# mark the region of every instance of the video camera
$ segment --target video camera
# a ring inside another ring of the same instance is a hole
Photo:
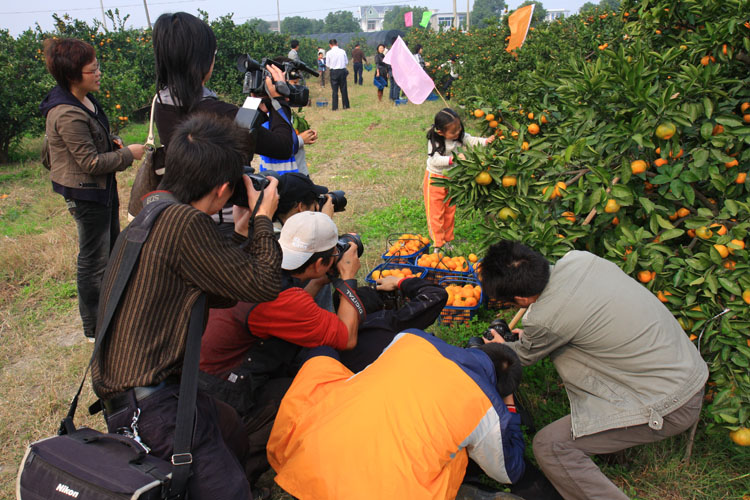
[[[266,77],[271,75],[267,68],[269,64],[273,65],[284,71],[286,81],[277,81],[273,83],[277,92],[288,99],[290,106],[295,107],[306,106],[309,101],[309,88],[303,85],[295,85],[287,83],[287,81],[301,78],[303,71],[318,78],[319,73],[302,62],[290,61],[281,63],[268,58],[263,58],[260,63],[253,59],[247,53],[238,57],[237,64],[238,70],[244,74],[243,93],[252,93],[262,97],[268,96],[266,85]]]
[[[341,190],[337,190],[335,191],[330,191],[324,194],[320,194],[318,197],[318,203],[320,208],[327,202],[327,198],[330,197],[334,208],[334,212],[340,212],[344,211],[347,204],[347,200],[345,196],[345,192]]]
[[[495,319],[490,324],[486,330],[482,333],[482,337],[488,340],[492,340],[494,337],[491,330],[495,330],[506,342],[513,342],[518,340],[519,338],[518,334],[512,332],[505,320],[501,319]],[[467,347],[477,347],[483,345],[484,343],[481,337],[472,337],[468,340]]]
[[[243,174],[248,176],[250,179],[254,188],[258,191],[263,191],[270,183],[268,176],[278,176],[275,172],[269,171],[263,174],[255,173],[255,169],[250,166],[243,166]],[[249,208],[249,202],[246,189],[243,181],[241,179],[234,188],[233,194],[228,201],[228,204]]]

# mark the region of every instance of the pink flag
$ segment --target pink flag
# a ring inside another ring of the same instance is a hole
[[[409,11],[404,14],[404,17],[405,27],[409,27],[413,26],[413,11]]]
[[[435,84],[421,67],[407,47],[404,41],[399,36],[393,44],[384,59],[384,64],[390,64],[392,68],[393,77],[398,85],[404,92],[409,100],[416,104],[422,104],[430,94]]]

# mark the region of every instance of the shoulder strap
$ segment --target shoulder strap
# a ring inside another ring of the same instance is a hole
[[[94,348],[78,389],[70,405],[68,414],[62,421],[58,434],[68,434],[76,430],[73,421],[82,388],[91,365],[109,330],[109,325],[116,310],[123,292],[128,282],[133,269],[139,257],[142,245],[146,240],[153,224],[163,210],[168,206],[177,202],[174,198],[169,199],[165,198],[146,206],[131,223],[128,228],[119,235],[111,255],[118,255],[124,245],[124,254],[120,266],[115,269],[112,265],[107,267],[103,281],[107,283],[109,275],[113,272],[117,272],[111,293],[105,307],[103,319],[99,324]]]

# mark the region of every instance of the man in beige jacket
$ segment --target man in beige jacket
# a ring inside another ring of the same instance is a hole
[[[520,243],[503,241],[491,246],[483,263],[480,278],[486,293],[507,303],[526,308],[519,340],[506,344],[515,350],[524,367],[549,356],[565,385],[572,413],[542,428],[533,439],[533,450],[540,467],[565,499],[614,500],[628,498],[597,468],[590,455],[611,453],[640,444],[658,441],[686,430],[699,418],[704,386],[708,376],[707,365],[669,310],[647,289],[631,278],[613,263],[587,252],[570,251],[552,266],[542,255]],[[502,342],[503,338],[496,334],[492,342]]]

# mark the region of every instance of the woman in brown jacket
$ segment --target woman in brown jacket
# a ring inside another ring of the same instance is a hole
[[[46,118],[46,133],[44,163],[49,168],[53,190],[65,198],[68,209],[76,221],[79,240],[79,252],[77,262],[77,280],[79,307],[85,336],[93,340],[95,333],[100,285],[109,255],[119,233],[119,203],[115,173],[125,169],[144,155],[144,145],[131,145],[125,148],[119,138],[110,135],[109,122],[103,110],[91,93],[99,90],[101,73],[93,46],[78,39],[46,39],[44,49],[47,68],[58,83],[40,104],[40,110]]]

